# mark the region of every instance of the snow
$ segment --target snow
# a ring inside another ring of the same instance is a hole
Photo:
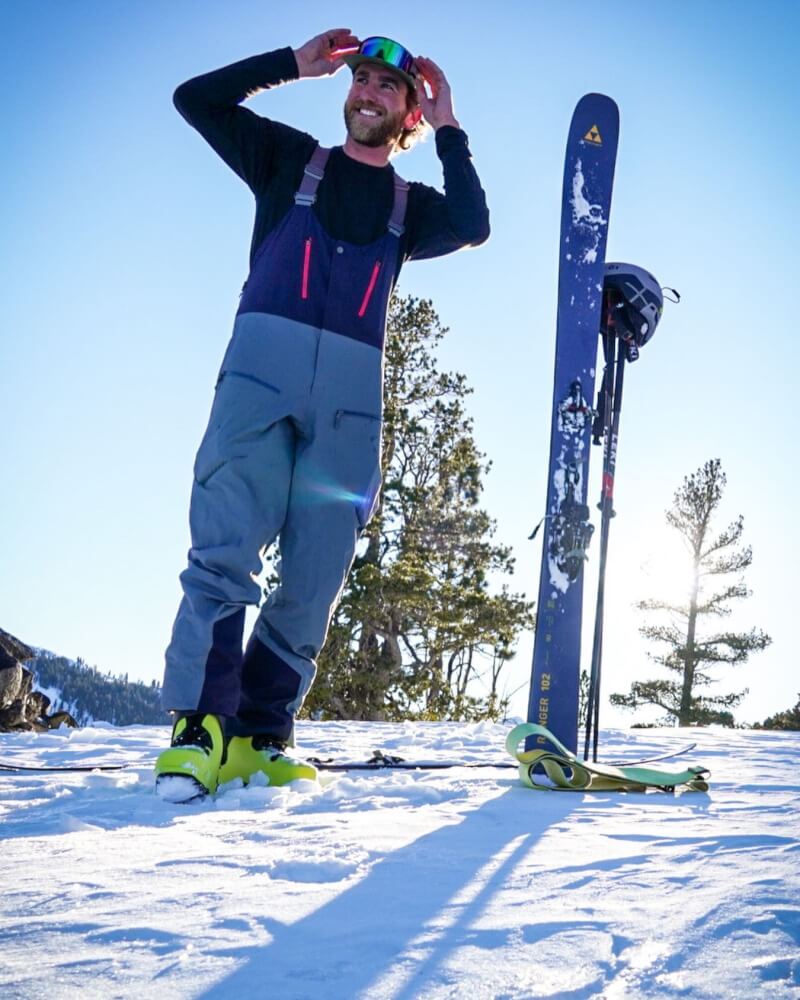
[[[550,585],[554,587],[556,591],[560,591],[562,594],[566,593],[571,582],[567,573],[560,569],[556,560],[552,555],[548,555],[548,566],[549,576],[548,578]],[[554,591],[553,598],[557,597]],[[561,613],[563,614],[563,608]]]
[[[34,690],[44,694],[49,700],[48,714],[64,711],[68,713],[82,725],[92,725],[95,721],[90,713],[81,710],[75,702],[67,702],[59,687],[53,686],[43,686],[34,671]]]
[[[84,730],[0,735],[0,759],[44,765],[125,762],[126,770],[69,774],[0,772],[0,875],[4,889],[0,909],[0,993],[4,998],[265,997],[292,1000],[495,998],[797,997],[800,992],[800,734],[719,730],[618,730],[602,734],[602,759],[638,758],[697,740],[697,748],[679,762],[704,764],[712,771],[710,793],[648,794],[535,792],[519,785],[514,770],[486,769],[332,774],[284,788],[230,783],[215,798],[183,807],[161,802],[152,791],[151,762],[168,740],[167,727],[94,727]],[[376,748],[411,759],[505,760],[502,749],[508,725],[302,723],[300,754],[366,760]]]
[[[581,159],[577,159],[573,171],[571,204],[572,208],[572,225],[588,229],[591,234],[592,244],[585,249],[582,259],[582,263],[592,264],[596,262],[598,249],[601,237],[600,226],[607,226],[607,219],[603,217],[602,206],[590,203],[586,196],[585,189],[585,180]]]

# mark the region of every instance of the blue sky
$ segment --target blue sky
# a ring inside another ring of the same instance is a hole
[[[796,285],[799,123],[794,97],[800,10],[794,2],[426,3],[410,0],[372,19],[360,3],[155,2],[31,2],[8,8],[0,41],[5,128],[0,180],[4,192],[0,249],[0,453],[3,470],[0,626],[30,642],[145,681],[160,676],[188,540],[187,509],[191,469],[247,264],[253,204],[248,190],[179,117],[170,103],[174,86],[191,76],[273,47],[298,44],[327,27],[350,26],[359,35],[386,33],[441,64],[448,76],[490,204],[494,235],[482,249],[405,268],[399,291],[431,298],[450,333],[440,353],[442,365],[464,371],[475,391],[470,403],[479,445],[492,462],[484,503],[517,555],[516,587],[535,597],[540,552],[527,537],[544,506],[556,299],[559,206],[564,142],[573,106],[588,90],[609,93],[621,107],[621,129],[608,258],[637,262],[683,294],[627,377],[618,462],[616,518],[612,527],[604,691],[625,690],[632,679],[650,675],[630,602],[674,581],[675,547],[662,516],[682,478],[711,457],[720,457],[729,479],[720,525],[741,512],[756,557],[748,578],[754,596],[736,612],[732,625],[758,624],[773,636],[773,646],[726,680],[719,690],[751,688],[737,717],[751,722],[795,702],[799,687],[793,643],[797,424],[794,382],[799,358],[792,302]],[[334,143],[342,139],[341,107],[349,78],[346,70],[330,80],[304,81],[255,98],[250,107]],[[400,174],[439,186],[441,177],[432,141],[395,161]],[[525,635],[508,686],[525,686],[533,641]],[[630,719],[603,711],[608,722]],[[524,712],[524,689],[514,706]]]

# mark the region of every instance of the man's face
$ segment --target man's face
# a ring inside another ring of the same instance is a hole
[[[397,74],[377,63],[364,63],[356,68],[344,108],[345,122],[349,136],[357,142],[370,147],[392,146],[399,137],[404,127],[409,128],[414,125],[413,116],[408,107],[409,88],[406,82]]]

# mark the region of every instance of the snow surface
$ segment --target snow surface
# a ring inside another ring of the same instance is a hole
[[[800,996],[800,734],[718,730],[635,730],[604,733],[602,759],[638,758],[697,739],[698,748],[679,762],[705,764],[712,772],[710,793],[648,794],[535,792],[519,785],[514,770],[491,769],[334,774],[285,789],[230,784],[215,799],[183,807],[163,803],[153,793],[151,769],[155,754],[168,743],[166,727],[95,727],[82,730],[0,735],[0,760],[44,764],[128,762],[125,771],[64,774],[0,773],[0,878],[0,995],[4,998],[273,998],[277,1000],[499,998],[779,998]],[[363,760],[376,748],[411,759],[502,759],[506,725],[303,723],[301,752]]]

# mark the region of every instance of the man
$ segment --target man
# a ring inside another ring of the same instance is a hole
[[[156,762],[157,789],[164,798],[181,802],[214,791],[219,783],[263,772],[274,785],[316,773],[284,752],[293,742],[294,719],[314,678],[316,658],[379,490],[382,401],[382,351],[388,301],[403,261],[442,255],[487,240],[489,229],[485,198],[454,112],[448,82],[437,65],[384,38],[357,39],[348,29],[332,29],[295,50],[283,49],[242,61],[181,84],[174,96],[178,110],[250,187],[257,201],[249,275],[241,296],[232,337],[222,363],[210,419],[195,462],[190,517],[192,545],[181,580],[184,592],[166,657],[163,705],[177,716],[170,745]],[[252,113],[240,103],[258,91],[300,78],[332,75],[347,63],[354,73],[344,109],[346,136],[343,146],[326,151],[309,135]],[[398,149],[409,147],[425,123],[435,130],[446,194],[399,179],[388,160]],[[242,646],[245,606],[259,603],[260,551],[280,538],[280,583],[264,604],[243,655]]]

